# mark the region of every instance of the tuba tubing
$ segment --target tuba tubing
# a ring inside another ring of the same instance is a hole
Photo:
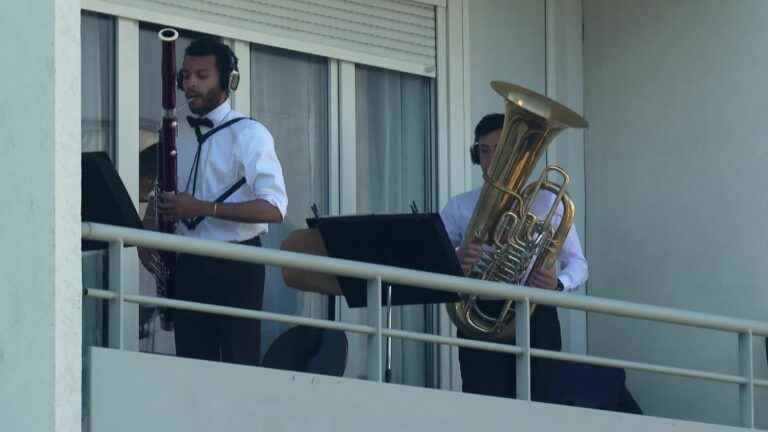
[[[534,268],[550,268],[555,265],[559,252],[572,225],[575,213],[575,207],[566,190],[571,178],[563,169],[555,165],[547,166],[536,181],[526,185],[537,163],[556,136],[567,128],[584,128],[588,126],[581,116],[551,99],[519,86],[494,80],[490,86],[505,99],[505,119],[493,159],[484,177],[485,181],[462,243],[462,247],[477,241],[484,246],[479,262],[466,274],[472,278],[514,284],[523,284]],[[480,309],[477,295],[460,295],[460,301],[446,305],[448,314],[454,324],[467,336],[490,340],[509,340],[515,338],[514,300],[505,300],[498,316],[492,316]],[[543,192],[555,195],[552,204],[542,219],[533,214],[532,209],[538,194]],[[557,227],[553,226],[556,211],[562,205],[563,212]],[[559,178],[559,181],[550,180],[550,176]]]

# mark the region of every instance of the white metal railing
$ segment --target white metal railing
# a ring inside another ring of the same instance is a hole
[[[198,239],[88,222],[81,225],[83,239],[109,242],[111,265],[119,266],[119,252],[125,244],[283,267],[302,268],[313,271],[367,280],[367,307],[368,325],[346,323],[155,297],[126,294],[118,277],[110,281],[111,291],[85,289],[86,296],[110,300],[110,340],[114,348],[123,349],[123,308],[125,303],[181,309],[244,318],[266,320],[353,332],[368,335],[368,377],[375,381],[382,381],[382,337],[389,337],[508,353],[517,355],[517,398],[530,401],[530,357],[538,357],[671,375],[739,385],[741,425],[748,428],[754,428],[756,387],[768,388],[768,381],[754,378],[752,336],[768,336],[768,323],[675,309],[490,282],[346,260]],[[739,375],[726,374],[539,349],[530,347],[529,311],[531,303],[550,305],[601,313],[738,333]],[[452,292],[515,299],[517,335],[516,346],[382,328],[381,281]]]

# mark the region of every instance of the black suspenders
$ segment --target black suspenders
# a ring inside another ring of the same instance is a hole
[[[196,188],[197,177],[197,173],[199,162],[200,153],[202,145],[206,140],[219,131],[228,127],[240,121],[248,119],[254,120],[248,117],[239,117],[228,121],[210,130],[204,134],[198,136],[198,147],[192,167],[190,171],[187,183],[187,191],[194,171],[194,176],[193,195]],[[222,194],[213,202],[221,203],[243,186],[246,181],[245,177],[241,177],[236,183],[231,186]],[[189,230],[194,230],[205,218],[205,216],[200,216],[189,220],[181,220]]]

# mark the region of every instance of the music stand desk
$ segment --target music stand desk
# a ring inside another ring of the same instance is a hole
[[[131,228],[142,229],[142,223],[140,218],[125,186],[112,163],[105,152],[84,152],[81,156],[82,179],[81,184],[81,213],[83,222],[95,222]],[[81,250],[86,251],[106,249],[108,243],[82,239]]]
[[[433,213],[423,214],[400,214],[326,217],[307,220],[309,226],[320,231],[329,256],[337,258],[456,276],[464,276],[439,214]],[[392,283],[391,306],[454,302],[459,299],[456,293],[397,284]],[[358,308],[367,306],[366,280],[339,276],[338,279],[340,288],[350,308]],[[387,294],[382,292],[382,305],[387,305]],[[382,290],[388,285],[388,281],[382,280]]]

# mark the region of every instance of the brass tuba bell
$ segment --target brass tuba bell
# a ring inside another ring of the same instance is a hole
[[[559,133],[568,128],[587,128],[587,123],[581,116],[551,99],[519,86],[493,80],[491,87],[505,99],[505,116],[503,126],[492,162],[484,178],[485,182],[462,244],[478,241],[483,245],[481,257],[466,276],[473,278],[515,284],[523,284],[534,267],[551,268],[556,262],[558,255],[573,222],[575,206],[565,190],[571,179],[562,168],[554,165],[547,166],[536,181],[527,185],[528,178],[549,144]],[[467,336],[493,340],[509,340],[515,337],[515,328],[513,300],[506,300],[499,314],[487,314],[478,305],[478,295],[461,295],[460,301],[448,304],[447,311],[454,324]],[[538,192],[547,191],[555,195],[552,204],[542,220],[532,212]],[[564,212],[557,227],[553,227],[553,219],[560,203]]]

